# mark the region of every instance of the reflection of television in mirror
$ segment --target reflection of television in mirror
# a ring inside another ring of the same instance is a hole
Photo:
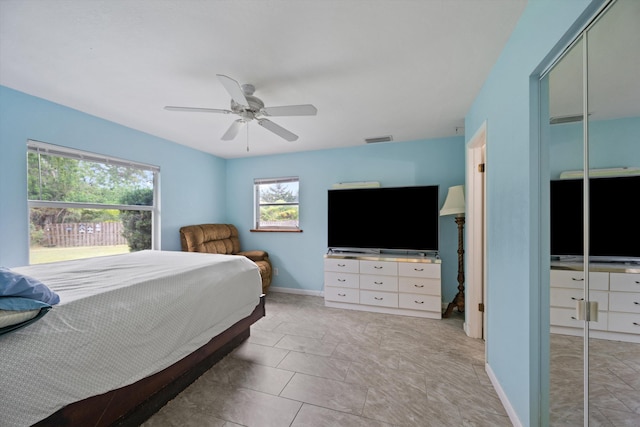
[[[439,214],[438,185],[425,186],[335,189],[328,191],[328,247],[337,250],[392,250],[426,252],[438,252],[439,234]]]
[[[640,262],[640,228],[637,220],[640,216],[640,176],[626,176],[622,177],[590,178],[589,185],[590,226],[589,253],[590,260],[606,262]],[[550,222],[551,254],[553,258],[566,259],[573,257],[581,258],[584,256],[583,247],[583,180],[579,179],[551,180],[550,187]]]

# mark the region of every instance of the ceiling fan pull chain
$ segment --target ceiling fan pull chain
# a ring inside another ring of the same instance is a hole
[[[249,124],[248,122],[246,126],[247,140],[247,145],[246,149],[248,153],[249,151]]]

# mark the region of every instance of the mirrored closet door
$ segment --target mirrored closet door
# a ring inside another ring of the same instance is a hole
[[[543,77],[541,84],[542,137],[549,149],[550,238],[551,268],[550,272],[549,317],[551,325],[549,368],[549,421],[552,426],[604,425],[609,426],[640,425],[640,209],[640,48],[640,0],[617,0],[609,2]]]

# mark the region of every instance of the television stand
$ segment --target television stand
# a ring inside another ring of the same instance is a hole
[[[324,290],[325,306],[330,307],[438,319],[442,317],[441,279],[441,262],[439,258],[420,255],[341,253],[336,252],[324,255]]]

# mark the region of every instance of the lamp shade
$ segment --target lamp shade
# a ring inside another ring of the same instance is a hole
[[[447,196],[444,204],[440,211],[440,216],[456,214],[465,214],[464,185],[460,185],[458,186],[449,187]]]

